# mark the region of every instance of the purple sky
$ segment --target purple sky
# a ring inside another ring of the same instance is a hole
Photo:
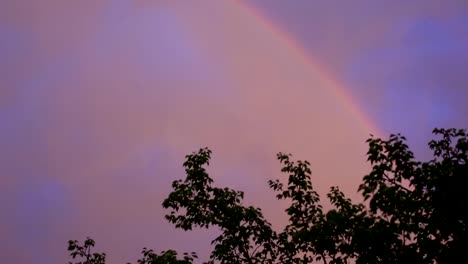
[[[160,204],[168,193],[171,181],[184,176],[181,165],[186,154],[206,145],[214,150],[214,159],[210,170],[217,183],[246,191],[247,202],[261,205],[274,224],[280,227],[285,219],[266,183],[268,179],[280,177],[275,153],[284,151],[311,162],[315,186],[322,194],[332,185],[338,185],[353,198],[360,179],[368,170],[365,160],[365,141],[369,133],[404,133],[421,156],[427,156],[425,145],[434,126],[467,128],[468,74],[468,6],[465,1],[293,1],[270,0],[228,1],[115,1],[7,0],[0,3],[0,182],[0,258],[7,263],[66,263],[66,241],[91,236],[109,256],[109,263],[123,263],[136,260],[143,247],[196,251],[206,257],[214,232],[186,233],[174,230],[165,220]],[[299,49],[291,46],[286,37],[298,44]],[[347,93],[352,100],[342,98]]]

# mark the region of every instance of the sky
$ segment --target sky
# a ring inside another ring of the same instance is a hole
[[[206,146],[213,150],[213,159],[209,171],[219,186],[227,186],[246,191],[246,203],[261,206],[277,228],[284,224],[284,204],[278,203],[267,187],[267,180],[282,177],[274,154],[281,151],[311,162],[314,185],[322,195],[335,184],[356,201],[360,201],[355,189],[367,171],[365,140],[372,134],[385,137],[390,133],[404,133],[420,158],[429,157],[426,144],[434,127],[467,128],[468,102],[468,3],[462,0],[380,1],[362,0],[352,1],[210,0],[182,1],[116,0],[112,1],[2,0],[0,4],[0,235],[0,258],[7,263],[63,263],[67,261],[66,241],[91,236],[97,241],[97,249],[107,251],[109,263],[135,262],[143,247],[199,252],[202,257],[209,253],[209,243],[216,235],[215,231],[197,231],[186,233],[173,229],[165,220],[161,203],[170,191],[171,181],[184,177],[182,163],[185,155]]]

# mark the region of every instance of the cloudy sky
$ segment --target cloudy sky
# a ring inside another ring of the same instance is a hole
[[[358,201],[355,191],[362,176],[367,172],[365,139],[371,134],[386,136],[390,133],[403,132],[421,157],[427,156],[425,145],[434,127],[468,127],[468,99],[468,3],[462,0],[381,1],[361,0],[354,1],[210,0],[183,1],[155,0],[72,1],[54,0],[3,0],[0,4],[0,205],[0,258],[7,263],[66,263],[66,241],[91,236],[97,240],[99,250],[106,250],[110,263],[134,262],[144,246],[160,250],[172,248],[182,251],[198,251],[205,257],[215,232],[184,233],[173,229],[163,218],[165,211],[159,206],[170,190],[170,182],[183,176],[183,156],[206,145],[215,152],[210,172],[217,184],[245,190],[248,203],[260,205],[275,225],[281,226],[285,219],[272,193],[267,190],[266,180],[281,177],[274,155],[280,151],[293,153],[296,158],[309,160],[312,164],[314,185],[322,194],[332,185],[337,185]]]

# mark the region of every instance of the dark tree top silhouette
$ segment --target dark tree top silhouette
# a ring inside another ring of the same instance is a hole
[[[286,200],[290,203],[286,211],[290,221],[282,231],[274,230],[271,225],[264,217],[260,208],[243,205],[244,193],[233,189],[215,187],[207,171],[212,152],[206,148],[186,156],[185,166],[186,178],[174,181],[172,185],[173,190],[161,205],[170,212],[164,217],[176,227],[186,231],[196,228],[218,228],[222,233],[212,241],[214,248],[207,263],[309,263],[313,262],[329,264],[350,263],[456,263],[463,258],[468,241],[467,219],[468,215],[468,167],[467,163],[468,145],[466,129],[436,129],[432,132],[440,138],[428,142],[434,154],[432,160],[424,162],[417,161],[406,143],[405,137],[393,134],[386,140],[373,137],[367,140],[369,147],[367,156],[372,168],[370,173],[364,176],[358,190],[363,196],[362,203],[354,203],[343,194],[338,187],[332,186],[327,196],[333,208],[325,212],[312,183],[310,164],[306,161],[293,161],[290,154],[279,153],[277,157],[282,166],[281,172],[287,175],[287,180],[272,180],[267,183],[275,193],[278,200]],[[173,250],[164,251],[158,254],[147,248],[142,250],[143,257],[136,262],[140,264],[173,263],[193,263],[198,257],[194,252],[180,256]],[[80,264],[101,264],[105,262],[105,253],[91,253],[94,241],[88,238],[81,247],[77,241],[69,241],[68,249],[72,258],[81,259]]]

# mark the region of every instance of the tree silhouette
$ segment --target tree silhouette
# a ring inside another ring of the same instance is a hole
[[[70,256],[74,259],[78,257],[83,260],[79,262],[75,262],[75,264],[105,264],[106,254],[104,253],[92,253],[91,250],[95,245],[95,241],[89,237],[84,241],[83,245],[80,245],[77,240],[70,240],[68,243],[68,251],[70,251]],[[69,262],[70,264],[73,262]]]
[[[244,193],[228,188],[215,187],[206,170],[212,153],[206,148],[186,156],[185,167],[186,179],[173,181],[173,190],[161,205],[170,212],[164,217],[177,228],[187,231],[197,227],[206,228],[217,227],[222,233],[212,241],[214,248],[207,263],[300,263],[321,262],[326,264],[355,263],[454,263],[463,258],[468,238],[467,220],[468,212],[468,194],[466,190],[468,173],[467,164],[468,143],[466,131],[462,129],[436,129],[432,132],[442,138],[429,141],[429,147],[433,150],[434,158],[426,162],[416,161],[403,136],[391,134],[388,140],[372,137],[367,140],[369,147],[367,154],[372,169],[357,190],[363,195],[363,203],[355,204],[336,187],[331,187],[327,196],[333,208],[325,212],[320,203],[320,197],[312,186],[310,164],[306,161],[291,161],[291,155],[280,153],[276,156],[283,166],[281,170],[287,177],[287,181],[273,180],[268,182],[277,199],[290,201],[286,210],[289,220],[288,225],[281,232],[276,231],[264,217],[260,208],[243,205]],[[179,260],[176,251],[170,250],[157,254],[145,248],[139,264],[162,263],[193,263],[197,255],[185,253]],[[73,258],[80,257],[84,260],[83,264],[99,264],[105,262],[105,254],[90,253],[95,241],[88,239],[79,247],[77,241],[70,241],[68,250]]]

